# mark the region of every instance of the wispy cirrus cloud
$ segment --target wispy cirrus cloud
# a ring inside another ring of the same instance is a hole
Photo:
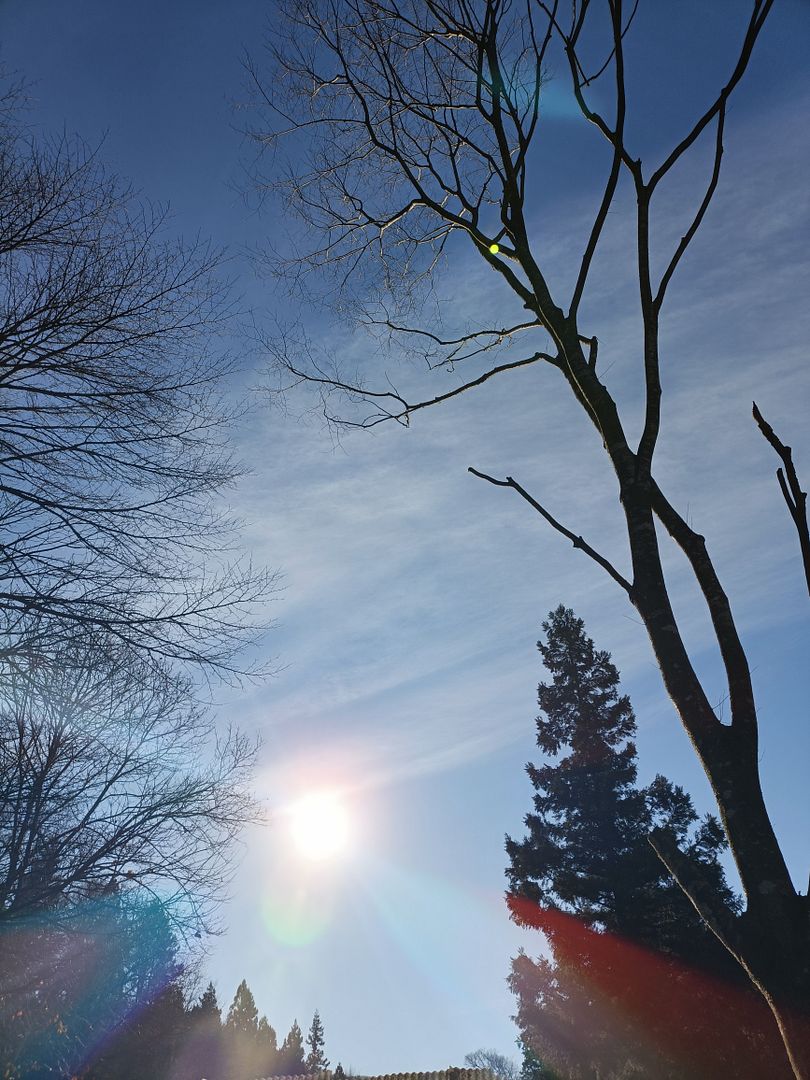
[[[536,684],[542,673],[534,645],[544,613],[561,601],[575,608],[598,643],[612,652],[638,712],[642,777],[661,770],[691,789],[704,809],[712,803],[691,749],[665,696],[645,636],[625,598],[597,567],[551,530],[514,494],[494,489],[466,474],[470,464],[498,476],[513,475],[557,516],[630,573],[616,485],[595,434],[555,371],[538,367],[506,375],[486,387],[415,418],[410,431],[392,425],[348,434],[336,448],[325,430],[277,410],[255,416],[242,450],[257,472],[241,494],[256,558],[284,567],[286,583],[274,645],[286,666],[275,681],[238,701],[236,713],[266,736],[262,782],[276,806],[307,781],[345,784],[359,799],[388,806],[388,854],[418,827],[412,820],[413,793],[432,801],[438,820],[447,811],[438,792],[460,792],[493,761],[515,778],[511,791],[499,797],[500,831],[517,828],[529,801],[519,771],[531,749]],[[805,609],[795,539],[773,476],[776,463],[749,417],[752,397],[787,439],[797,441],[797,466],[810,476],[810,452],[799,445],[806,430],[808,257],[801,241],[810,223],[804,178],[810,159],[788,144],[807,100],[787,105],[779,122],[749,114],[735,132],[719,197],[671,289],[663,331],[664,418],[658,464],[660,480],[681,510],[707,537],[751,652],[763,718],[762,749],[765,790],[790,862],[802,876],[808,808],[798,805],[800,746],[808,743],[798,710],[801,693],[794,638]],[[583,315],[586,328],[600,338],[600,368],[634,432],[641,424],[641,360],[627,203],[612,215]],[[663,541],[680,624],[719,711],[725,691],[706,613],[683,562]],[[465,325],[477,316],[502,322],[507,314],[485,268],[465,255],[438,289],[453,298],[450,325]],[[588,210],[584,200],[557,200],[558,236],[548,235],[545,250],[554,276],[564,281],[577,252],[567,239],[570,220],[584,233]],[[697,192],[707,164],[699,156],[673,179],[656,236],[661,251],[673,250],[683,221],[668,209]],[[380,381],[385,358],[362,332],[345,327],[320,340],[326,355],[346,347],[350,366]],[[463,371],[430,374],[412,362],[393,381],[434,393],[463,378]],[[469,796],[470,828],[492,828],[488,804]],[[478,925],[478,934],[499,940],[501,912],[494,908]],[[504,970],[478,965],[480,1000]],[[506,1034],[509,999],[504,988],[499,999]],[[258,847],[246,860],[247,880],[255,871]]]

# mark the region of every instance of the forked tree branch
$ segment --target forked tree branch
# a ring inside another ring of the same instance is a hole
[[[784,467],[777,470],[777,476],[782,493],[792,518],[798,534],[808,592],[810,594],[810,532],[806,507],[807,494],[801,488],[792,458],[792,448],[784,444],[775,433],[773,428],[764,419],[755,402],[753,402],[753,417],[763,435],[782,460]]]
[[[408,426],[411,414],[447,401],[481,385],[503,372],[524,367],[543,361],[559,367],[559,360],[550,354],[537,352],[528,357],[502,364],[488,370],[478,377],[433,398],[410,402],[393,389],[389,391],[370,391],[357,384],[346,383],[331,377],[314,375],[296,368],[290,363],[285,364],[288,371],[297,378],[308,383],[323,386],[330,390],[342,391],[349,396],[375,400],[381,410],[359,421],[351,421],[328,416],[330,423],[346,427],[369,428],[392,419],[404,426]],[[382,402],[386,400],[401,407],[389,410]]]
[[[542,329],[541,325],[534,319],[506,327],[481,328],[456,338],[445,338],[422,328],[399,324],[388,317],[384,319],[368,318],[368,324],[386,329],[393,334],[409,335],[423,340],[428,343],[424,355],[429,360],[431,347],[436,353],[441,349],[448,350],[442,358],[431,363],[430,367],[453,365],[497,348],[522,331]],[[486,339],[483,343],[473,348],[480,339]]]

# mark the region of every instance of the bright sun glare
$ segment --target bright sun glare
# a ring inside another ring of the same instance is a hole
[[[295,845],[300,854],[311,860],[324,860],[333,858],[344,852],[350,837],[350,821],[345,807],[337,796],[331,793],[321,792],[307,795],[292,806],[290,812],[292,837]]]

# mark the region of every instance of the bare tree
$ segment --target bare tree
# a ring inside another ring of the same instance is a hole
[[[689,870],[670,835],[656,831],[650,841],[705,920],[763,994],[773,1012],[796,1076],[810,1078],[810,925],[808,901],[793,885],[763,800],[759,776],[757,715],[749,665],[728,600],[703,538],[672,503],[655,477],[654,462],[661,422],[660,320],[669,286],[701,224],[718,186],[727,109],[771,9],[773,0],[751,0],[731,68],[719,77],[720,89],[683,137],[653,166],[645,166],[626,136],[625,50],[638,3],[535,0],[291,0],[284,5],[287,30],[273,33],[269,78],[248,62],[257,97],[270,113],[270,129],[254,132],[263,146],[275,148],[283,136],[299,136],[279,186],[314,238],[312,245],[279,264],[280,272],[307,282],[312,271],[324,272],[340,303],[358,299],[363,317],[418,348],[435,369],[481,362],[484,370],[443,392],[412,400],[391,382],[371,389],[287,338],[269,343],[282,370],[319,388],[329,420],[367,427],[391,419],[406,424],[417,411],[442,403],[521,366],[544,364],[556,369],[594,426],[615,472],[632,563],[627,576],[509,475],[503,479],[472,468],[473,475],[515,494],[604,570],[628,597],[647,629],[662,677],[712,786],[745,892],[747,910],[738,918],[728,917]],[[608,146],[605,175],[570,290],[555,290],[527,222],[529,192],[543,182],[531,171],[546,70],[552,59],[567,73],[576,105]],[[597,366],[598,337],[580,324],[582,305],[604,229],[623,184],[632,192],[636,224],[631,242],[641,306],[639,341],[643,363],[644,417],[641,437],[631,442],[616,401]],[[457,334],[436,332],[433,323],[409,322],[438,261],[465,242],[478,254],[521,316],[501,325],[480,324]],[[656,525],[660,525],[684,554],[707,606],[728,685],[731,723],[721,722],[692,664],[670,598]],[[708,181],[688,214],[685,230],[663,259],[651,252],[653,196],[704,135],[713,145]],[[360,409],[341,418],[332,403],[334,394]],[[500,351],[526,341],[522,354]]]
[[[229,669],[253,605],[268,593],[270,578],[227,556],[235,524],[221,508],[220,497],[241,473],[226,444],[232,412],[221,396],[232,364],[216,343],[231,311],[215,253],[199,241],[188,246],[167,238],[166,212],[144,204],[100,165],[96,154],[77,140],[37,138],[21,125],[11,92],[0,108],[0,635],[0,659],[40,657],[81,628],[103,632],[152,655]]]
[[[480,1048],[465,1055],[464,1060],[464,1065],[466,1069],[487,1070],[500,1080],[519,1080],[520,1074],[519,1064],[513,1060],[493,1049]]]
[[[187,681],[98,638],[82,640],[81,647],[62,648],[54,664],[10,676],[0,693],[0,924],[6,928],[44,912],[52,921],[73,918],[78,904],[100,897],[125,893],[132,898],[159,899],[179,936],[189,939],[215,927],[214,911],[226,892],[241,827],[259,814],[249,790],[249,776],[257,748],[234,729],[217,738],[211,720],[193,701]]]

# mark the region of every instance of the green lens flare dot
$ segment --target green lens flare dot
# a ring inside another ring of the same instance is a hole
[[[496,254],[500,251],[498,243],[494,243],[489,246],[489,250],[492,254]]]

